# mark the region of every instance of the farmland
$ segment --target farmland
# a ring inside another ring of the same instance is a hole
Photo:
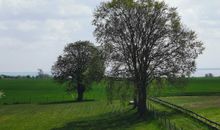
[[[134,130],[132,129],[140,130],[144,129],[157,130],[161,130],[165,129],[158,120],[150,116],[145,120],[138,119],[134,111],[130,110],[131,106],[123,106],[119,101],[115,101],[111,106],[106,101],[106,92],[103,82],[93,84],[92,89],[85,94],[87,101],[81,103],[77,102],[72,102],[73,100],[72,96],[66,93],[64,87],[50,79],[43,80],[41,79],[0,79],[0,90],[3,90],[6,96],[0,99],[1,104],[0,107],[0,129],[3,130],[11,129],[16,130],[35,129],[40,130],[47,130],[51,129],[55,130],[64,129],[68,130],[69,129],[79,130],[88,129],[94,130],[101,129],[108,129],[113,130],[117,129]],[[198,113],[214,121],[219,122],[220,116],[220,105],[220,98],[218,95],[220,91],[219,83],[220,85],[220,79],[218,78],[209,79],[205,78],[195,78],[190,80],[186,87],[182,88],[171,88],[169,87],[160,89],[160,95],[168,95],[168,97],[160,97],[161,99],[178,105]],[[166,112],[169,120],[179,128],[197,130],[207,130],[208,128],[204,125],[185,115],[169,108],[160,105],[152,102],[152,104],[158,112]],[[214,96],[180,96],[178,95],[187,95],[191,94],[200,95],[216,95]]]

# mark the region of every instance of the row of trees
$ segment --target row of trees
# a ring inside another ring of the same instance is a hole
[[[78,96],[78,100],[82,100],[82,94],[85,90],[85,86],[91,82],[100,80],[104,74],[110,77],[130,79],[134,85],[134,100],[140,115],[144,115],[146,112],[146,107],[147,89],[153,80],[163,78],[171,79],[180,77],[189,76],[196,68],[195,60],[204,49],[201,42],[197,39],[195,32],[187,28],[182,24],[179,16],[175,8],[171,8],[166,3],[153,0],[113,0],[109,2],[104,2],[95,10],[93,24],[95,28],[94,34],[100,46],[96,47],[91,43],[87,41],[80,41],[73,43],[67,45],[64,50],[64,54],[58,57],[58,60],[52,68],[52,71],[55,79],[61,82],[66,82],[70,87],[69,89],[77,88]],[[106,72],[104,68],[108,68]]]

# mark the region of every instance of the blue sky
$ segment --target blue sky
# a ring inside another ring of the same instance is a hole
[[[68,43],[80,40],[89,40],[95,43],[95,39],[93,33],[94,28],[91,24],[93,11],[99,4],[102,0],[0,0],[0,72],[28,72],[37,71],[38,68],[42,68],[45,71],[50,71],[51,67],[56,60],[57,56],[62,53],[64,46]],[[203,55],[200,56],[197,61],[197,66],[200,68],[220,68],[220,60],[218,60],[220,55],[220,9],[219,11],[220,4],[220,0],[213,0],[209,1],[205,0],[165,0],[170,6],[177,7],[183,23],[188,27],[196,31],[200,40],[204,42],[206,49]]]

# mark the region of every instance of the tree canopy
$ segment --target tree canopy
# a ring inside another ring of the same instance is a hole
[[[163,77],[178,77],[187,76],[194,72],[196,68],[195,60],[202,52],[204,48],[202,42],[197,39],[196,33],[183,25],[180,18],[175,8],[169,7],[165,2],[161,2],[154,0],[113,0],[109,2],[103,2],[95,11],[93,25],[96,27],[94,33],[99,43],[108,48],[109,55],[110,75],[117,77],[128,77],[133,79],[137,92],[137,107],[140,115],[146,114],[146,106],[147,88],[152,81],[156,78]]]
[[[83,94],[85,90],[89,87],[92,82],[101,80],[105,70],[104,63],[100,50],[91,43],[88,41],[76,41],[78,42],[68,44],[64,49],[64,53],[58,57],[57,62],[53,65],[52,69],[52,73],[54,77],[54,79],[62,83],[67,83],[67,91],[71,92],[75,90],[77,90],[78,95],[78,99],[76,100],[80,101],[83,100]]]

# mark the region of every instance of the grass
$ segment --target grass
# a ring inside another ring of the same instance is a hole
[[[71,95],[67,94],[65,91],[65,87],[55,82],[51,79],[46,79],[48,80],[42,79],[0,79],[0,90],[3,90],[6,96],[4,98],[0,99],[0,104],[3,103],[11,104],[12,103],[29,103],[50,102],[69,101],[73,100]],[[156,89],[152,88],[151,91],[152,95],[169,96],[173,96],[190,95],[194,96],[197,95],[201,96],[202,95],[220,95],[220,78],[190,78],[186,87],[164,87],[160,89]],[[99,83],[94,83],[91,88],[93,89],[87,92],[86,91],[85,98],[88,99],[106,100],[106,91],[104,87],[103,82]],[[76,94],[73,94],[74,98],[76,97]]]
[[[175,97],[163,97],[162,99],[167,101],[178,105],[191,110],[209,119],[220,123],[220,96],[177,96]]]
[[[0,102],[4,102],[12,105],[0,105],[0,130],[7,130],[11,129],[16,130],[25,130],[29,129],[42,130],[67,130],[71,129],[78,130],[101,130],[105,129],[114,130],[118,129],[131,130],[142,130],[146,129],[155,130],[164,130],[157,121],[150,117],[146,120],[140,120],[136,115],[135,111],[128,111],[127,107],[122,109],[121,103],[118,101],[109,106],[106,102],[105,89],[103,83],[93,84],[92,89],[85,94],[85,99],[93,99],[88,102],[73,102],[71,95],[66,94],[64,87],[56,83],[52,80],[44,80],[36,79],[38,80],[28,79],[0,79],[0,90],[3,90],[6,96],[2,99],[0,99]],[[17,102],[18,103],[32,103],[30,104],[12,104]]]
[[[167,86],[159,89],[157,88],[151,88],[150,90],[152,95],[159,96],[200,96],[205,95],[203,96],[215,95],[219,95],[220,97],[220,78],[218,77],[214,78],[192,78],[188,79],[187,84],[184,86]]]
[[[122,108],[117,102],[110,106],[104,102],[100,101],[95,101],[91,102],[75,103],[53,104],[47,104],[43,105],[33,104],[6,105],[0,106],[0,130],[7,130],[11,129],[16,130],[32,130],[30,129],[39,130],[68,130],[72,129],[77,130],[115,130],[119,129],[128,130],[142,130],[146,129],[155,130],[162,130],[161,126],[160,126],[156,120],[150,118],[147,120],[142,120],[138,119],[134,111],[130,111],[129,108],[125,107]]]
[[[71,101],[73,100],[72,95],[68,94],[65,90],[65,89],[64,85],[59,84],[54,81],[51,79],[0,79],[0,90],[3,90],[5,95],[1,100],[0,98],[0,104],[3,103],[11,104],[14,103],[35,103],[56,102]],[[92,86],[92,90],[85,93],[85,99],[106,99],[105,94],[105,90],[102,86],[103,82],[99,83],[94,83]],[[74,98],[76,98],[76,94],[73,94]]]
[[[136,116],[135,111],[128,111],[128,108],[124,108],[122,113],[119,101],[115,103],[111,106],[106,105],[106,91],[104,87],[103,82],[98,84],[93,84],[92,89],[85,94],[85,99],[94,99],[89,102],[81,102],[83,103],[73,102],[71,95],[66,94],[64,86],[56,83],[52,80],[16,79],[0,79],[0,90],[3,90],[6,96],[0,100],[0,104],[3,103],[12,104],[14,105],[0,105],[0,130],[7,130],[9,129],[18,130],[34,129],[39,130],[67,130],[71,129],[78,130],[90,129],[95,130],[111,129],[140,130],[146,129],[153,130],[162,130],[161,124],[156,120],[150,117],[146,120],[139,120]],[[185,107],[201,114],[215,121],[219,121],[220,118],[219,113],[219,96],[193,97],[182,97],[179,95],[220,95],[220,78],[214,78],[210,79],[206,78],[193,78],[189,80],[187,87],[176,88],[166,87],[159,90],[161,91],[154,90],[155,93],[165,96],[169,96],[178,95],[178,97],[163,97],[163,99]],[[206,130],[207,128],[203,125],[188,117],[182,114],[170,109],[157,104],[154,104],[158,110],[162,112],[164,111],[168,112],[168,116],[172,123],[174,123],[180,128],[195,130]],[[12,103],[31,103],[33,104],[14,104]],[[38,104],[43,103],[45,104]]]
[[[208,127],[192,118],[179,112],[172,109],[164,106],[157,103],[151,102],[151,104],[154,108],[157,111],[161,113],[166,113],[167,120],[168,118],[172,124],[176,124],[174,125],[178,127],[176,128],[181,128],[185,130],[209,130]]]

